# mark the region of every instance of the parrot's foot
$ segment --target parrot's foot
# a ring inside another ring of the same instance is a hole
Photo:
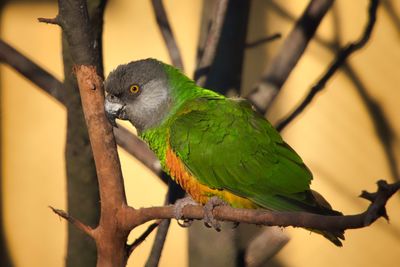
[[[221,199],[215,196],[211,197],[204,207],[204,223],[207,227],[211,228],[211,227],[215,229],[217,232],[221,231],[221,225],[219,221],[214,218],[213,213],[214,208],[218,206],[224,206],[229,205]]]
[[[191,226],[193,219],[191,219],[183,218],[183,208],[188,205],[199,205],[198,203],[194,201],[191,197],[186,197],[180,199],[175,202],[174,210],[174,214],[175,218],[180,226],[185,228]]]

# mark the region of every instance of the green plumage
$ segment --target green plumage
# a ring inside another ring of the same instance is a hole
[[[183,163],[188,172],[202,184],[213,189],[224,190],[254,202],[258,207],[278,211],[304,211],[327,215],[341,215],[324,204],[317,201],[309,187],[312,179],[312,175],[299,156],[290,146],[283,141],[279,133],[261,115],[254,111],[249,103],[243,99],[230,99],[211,91],[199,87],[173,67],[163,64],[169,86],[170,108],[164,119],[156,126],[143,130],[139,135],[145,140],[160,159],[163,167],[167,170],[166,161],[166,152],[168,145]],[[339,232],[335,233],[316,231],[326,237],[337,245],[342,245],[338,238],[343,238],[343,234]],[[240,203],[229,203],[233,206],[241,207]]]

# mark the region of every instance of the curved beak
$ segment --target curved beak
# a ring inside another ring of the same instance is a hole
[[[116,120],[118,118],[122,118],[123,120],[123,114],[125,106],[125,104],[120,101],[120,99],[110,94],[106,96],[106,97],[104,106],[107,119],[108,119],[112,126],[117,127]]]

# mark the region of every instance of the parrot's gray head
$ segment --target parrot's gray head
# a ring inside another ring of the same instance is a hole
[[[113,71],[109,75],[105,81],[104,86],[107,93],[105,104],[105,108],[106,114],[111,123],[116,127],[115,119],[129,120],[137,129],[140,132],[158,124],[165,117],[169,110],[171,101],[170,99],[168,79],[163,63],[154,59],[146,59],[144,60],[134,61],[124,65],[120,65]]]

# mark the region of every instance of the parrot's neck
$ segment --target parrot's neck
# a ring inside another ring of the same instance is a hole
[[[213,91],[197,86],[194,81],[190,79],[182,73],[177,69],[169,65],[165,66],[168,78],[170,89],[171,98],[173,102],[171,109],[168,116],[174,116],[182,107],[187,102],[197,98],[223,98],[225,97]]]
[[[188,78],[177,69],[169,65],[165,65],[165,69],[168,77],[169,87],[169,98],[171,102],[166,113],[163,117],[159,124],[139,132],[139,136],[148,144],[150,148],[157,156],[160,160],[162,166],[165,170],[165,160],[167,144],[169,137],[169,127],[171,123],[179,114],[183,108],[186,110],[190,110],[190,105],[185,105],[193,100],[198,98],[221,99],[225,98],[225,97],[213,91],[205,89],[196,85],[194,81]]]

